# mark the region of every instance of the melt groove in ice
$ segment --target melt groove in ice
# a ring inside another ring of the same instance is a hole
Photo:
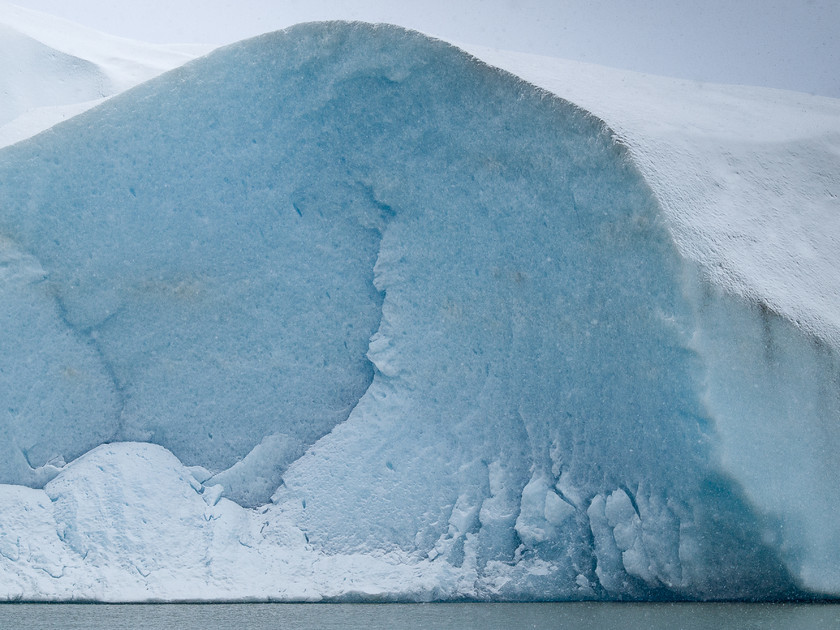
[[[301,26],[231,46],[131,90],[96,109],[0,153],[1,397],[8,403],[0,420],[0,481],[0,525],[0,589],[7,598],[88,599],[411,599],[768,598],[840,590],[838,536],[829,523],[832,474],[789,481],[761,456],[725,466],[717,445],[722,425],[748,439],[758,424],[784,435],[797,413],[811,432],[790,452],[817,468],[830,461],[838,408],[836,352],[762,306],[727,294],[677,248],[664,213],[625,149],[598,118],[437,41],[393,27],[334,23]],[[770,498],[752,490],[765,472],[782,489]],[[784,383],[803,381],[795,403]],[[786,500],[807,485],[811,496]]]

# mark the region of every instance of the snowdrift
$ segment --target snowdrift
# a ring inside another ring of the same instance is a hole
[[[840,535],[837,531],[840,382],[832,296],[791,306],[786,293],[761,284],[765,261],[758,246],[748,247],[739,267],[723,266],[737,207],[706,207],[655,158],[655,142],[604,120],[445,44],[395,27],[332,23],[304,25],[230,46],[140,86],[0,154],[0,338],[1,480],[0,539],[0,595],[12,599],[142,600],[211,599],[572,599],[775,598],[840,594]],[[801,227],[819,219],[822,249],[788,251],[788,279],[836,261],[839,182],[837,142],[821,133],[812,202],[793,206],[780,182],[774,213]],[[782,156],[813,147],[801,139],[775,149]],[[793,228],[777,238],[798,245],[804,230]],[[822,98],[828,121],[840,106]]]
[[[105,99],[210,51],[208,47],[196,45],[153,45],[107,35],[56,17],[12,5],[0,0],[0,143],[0,147],[18,142],[100,103]]]

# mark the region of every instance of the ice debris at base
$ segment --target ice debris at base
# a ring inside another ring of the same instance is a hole
[[[0,421],[0,482],[0,512],[0,596],[10,599],[150,600],[207,599],[591,599],[756,598],[840,593],[838,344],[826,302],[806,301],[797,317],[758,280],[737,274],[763,272],[761,257],[732,271],[700,246],[717,224],[707,215],[702,231],[680,214],[708,211],[688,192],[683,206],[662,162],[643,163],[656,141],[622,139],[593,114],[479,62],[447,44],[394,27],[331,23],[304,25],[230,46],[144,84],[27,142],[0,151],[0,348],[0,398],[8,402]],[[798,206],[778,187],[793,239],[819,213],[824,249],[791,251],[787,269],[835,258],[840,184],[837,168],[820,170]],[[821,98],[820,107],[837,115],[836,133],[819,136],[821,166],[839,162],[840,104]],[[713,208],[725,236],[733,218],[724,205]],[[780,155],[809,146],[807,136],[776,148]]]

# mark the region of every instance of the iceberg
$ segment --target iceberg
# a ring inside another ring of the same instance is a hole
[[[0,107],[0,147],[23,140],[100,103],[105,99],[208,52],[210,48],[199,45],[162,45],[148,44],[111,36],[56,17],[0,1],[0,57],[6,62],[0,70],[0,87],[3,97]]]
[[[0,401],[0,598],[32,600],[570,600],[773,599],[840,595],[840,535],[837,530],[840,384],[836,279],[820,275],[836,262],[840,104],[827,98],[813,101],[820,133],[771,138],[739,153],[738,137],[700,131],[697,151],[665,116],[645,126],[629,115],[640,101],[596,98],[579,87],[541,89],[441,41],[396,27],[353,23],[304,24],[229,46],[129,90],[25,142],[0,150]],[[706,161],[710,139],[731,149],[723,161]],[[767,178],[783,173],[798,179],[764,191]],[[760,190],[766,205],[750,206],[750,191]],[[783,114],[793,97],[776,91]]]

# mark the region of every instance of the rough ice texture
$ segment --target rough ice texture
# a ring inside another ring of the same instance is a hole
[[[709,235],[680,217],[692,212],[643,178],[634,149],[600,119],[444,44],[394,27],[334,23],[302,26],[234,45],[152,81],[0,155],[0,210],[2,305],[0,395],[5,402],[0,481],[34,487],[0,486],[0,591],[7,598],[127,600],[170,599],[580,599],[767,598],[840,592],[840,541],[837,533],[838,349],[829,327],[806,326],[759,291],[740,290],[697,243]],[[837,170],[825,175],[818,209],[836,208]],[[838,235],[836,211],[822,229]],[[808,205],[790,209],[811,219]]]
[[[840,103],[836,100],[777,90],[711,85],[642,75],[525,54],[469,48],[474,54],[571,100],[605,120],[620,137],[659,200],[682,254],[696,262],[713,287],[702,289],[695,347],[707,364],[707,406],[715,421],[724,471],[735,476],[759,511],[777,520],[766,536],[783,542],[789,561],[808,574],[807,583],[818,589],[837,590],[840,541],[837,528],[825,526],[836,518],[840,497],[840,469],[837,465],[840,376],[836,350],[840,345],[840,275],[836,273],[840,239]],[[719,298],[731,294],[743,296],[750,306],[744,310],[742,301]]]

